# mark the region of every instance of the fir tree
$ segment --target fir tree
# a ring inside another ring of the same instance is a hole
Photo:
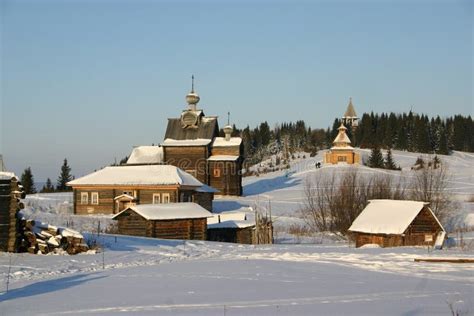
[[[51,193],[55,191],[55,189],[50,178],[47,178],[46,184],[43,187],[40,192],[43,193]]]
[[[34,184],[34,180],[31,169],[29,166],[28,168],[26,168],[21,176],[21,182],[24,188],[26,194],[32,194],[36,193],[36,190]]]
[[[391,170],[396,170],[398,169],[393,158],[392,152],[390,147],[387,151],[386,157],[385,160],[385,168]]]
[[[371,154],[368,161],[368,166],[372,168],[384,168],[384,161],[382,153],[380,149],[381,148],[377,146],[372,148]]]
[[[61,168],[61,172],[57,180],[57,185],[56,187],[57,191],[66,191],[70,190],[70,187],[66,186],[66,183],[72,180],[73,180],[73,178],[71,174],[70,175],[71,169],[68,164],[67,159],[64,159],[64,160],[63,164]]]

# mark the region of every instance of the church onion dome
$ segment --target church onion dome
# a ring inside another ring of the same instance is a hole
[[[343,118],[357,118],[357,115],[355,111],[354,107],[352,103],[352,98],[350,98],[348,106],[344,115]]]
[[[342,146],[349,145],[352,143],[346,133],[347,128],[341,122],[341,126],[338,128],[339,132],[336,138],[334,139],[333,144],[336,146]]]
[[[190,110],[195,111],[197,110],[196,104],[200,101],[200,99],[199,95],[194,91],[194,75],[192,75],[192,85],[191,92],[186,95],[186,102],[188,103],[189,107]]]
[[[189,94],[186,95],[186,102],[190,105],[196,105],[200,100],[200,99],[199,95],[192,90]]]

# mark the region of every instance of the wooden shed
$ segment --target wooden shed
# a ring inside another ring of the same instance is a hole
[[[137,205],[129,207],[113,217],[113,219],[118,221],[118,226],[119,234],[137,236],[171,239],[206,240],[207,218],[212,216],[211,213],[196,203],[171,203],[167,204],[147,204]]]
[[[368,205],[355,220],[348,231],[355,241],[356,247],[360,247],[366,244],[377,244],[383,247],[414,246],[432,246],[441,248],[446,237],[445,230],[432,211],[429,207],[429,203],[414,201],[382,200],[371,200]]]

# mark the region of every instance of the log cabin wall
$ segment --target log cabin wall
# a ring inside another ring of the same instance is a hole
[[[118,228],[119,234],[126,235],[146,237],[152,237],[152,229],[146,219],[139,215],[134,212],[129,211],[125,213],[119,218],[118,223]]]
[[[209,161],[210,178],[209,185],[218,190],[217,195],[242,195],[242,175],[241,170],[242,164],[239,160],[236,161]]]
[[[433,246],[436,240],[438,233],[442,231],[442,227],[438,223],[429,210],[425,206],[416,217],[407,229],[405,233],[405,240],[404,244],[407,246],[424,245],[428,245]],[[427,242],[425,238],[431,235],[431,242]]]
[[[213,208],[213,205],[214,193],[199,192],[195,192],[193,196],[193,202],[197,203],[198,204],[207,210],[211,212],[212,212]]]
[[[196,240],[206,240],[207,221],[206,217],[202,219],[187,219],[165,220],[160,220],[150,221],[153,228],[151,237],[166,239],[173,239]]]
[[[115,206],[114,200],[115,196],[114,193],[114,189],[109,189],[91,188],[89,189],[74,189],[73,192],[75,209],[74,210],[74,214],[80,215],[99,214],[114,214]],[[99,196],[99,200],[98,204],[92,204],[92,193],[96,193],[97,192]],[[81,200],[81,193],[87,193],[88,195],[87,203]]]
[[[226,155],[237,156],[241,156],[240,147],[241,146],[232,146],[230,147],[213,147],[212,150],[212,155]]]
[[[163,196],[165,194],[169,194],[170,198],[170,203],[179,202],[178,189],[177,187],[173,188],[163,188],[157,185],[156,189],[152,188],[146,189],[140,189],[140,187],[118,187],[111,189],[106,189],[98,187],[92,188],[82,188],[73,190],[74,208],[74,214],[78,215],[99,214],[117,214],[119,210],[114,198],[126,192],[133,192],[137,200],[135,202],[138,204],[153,204],[153,194],[161,194],[161,201],[164,201]],[[99,204],[92,204],[92,193],[99,193]],[[88,195],[87,203],[83,203],[81,197],[81,193],[87,193]]]
[[[207,161],[206,161],[209,156],[209,146],[200,146],[192,147],[188,146],[178,147],[167,147],[167,145],[164,149],[164,161],[168,164],[175,166],[189,173],[195,177],[200,181],[205,184],[209,184],[208,176]]]

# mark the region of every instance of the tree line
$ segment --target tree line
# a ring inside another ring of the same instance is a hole
[[[379,147],[387,149],[389,148],[414,152],[426,153],[449,154],[454,150],[472,152],[474,151],[474,122],[471,116],[456,115],[453,117],[443,119],[438,116],[431,118],[424,114],[420,115],[410,111],[409,113],[398,114],[392,113],[384,113],[380,114],[368,113],[363,114],[358,127],[351,139],[354,145],[363,148],[370,148]]]
[[[364,148],[374,148],[404,150],[412,152],[446,154],[450,154],[453,150],[474,152],[474,121],[470,116],[457,115],[447,118],[425,116],[411,112],[399,114],[393,113],[364,113],[360,119],[358,128],[353,132],[349,125],[347,132],[353,146]],[[248,126],[243,129],[234,128],[232,136],[239,136],[243,138],[244,152],[248,164],[255,164],[272,155],[286,151],[288,156],[300,151],[309,152],[313,156],[321,149],[328,149],[337,135],[341,120],[335,119],[331,128],[323,129],[319,128],[313,129],[302,120],[294,122],[285,122],[272,127],[265,121],[253,128]],[[392,168],[396,168],[389,156],[388,165]],[[224,136],[223,129],[219,135]]]
[[[64,159],[63,163],[60,170],[60,173],[56,182],[56,187],[52,182],[50,178],[47,179],[46,183],[39,192],[42,193],[63,192],[72,190],[67,186],[67,182],[71,181],[75,178],[71,174],[71,169],[68,164],[67,159]],[[38,193],[34,183],[34,177],[30,166],[23,171],[20,180],[24,188],[26,194],[31,194]]]

